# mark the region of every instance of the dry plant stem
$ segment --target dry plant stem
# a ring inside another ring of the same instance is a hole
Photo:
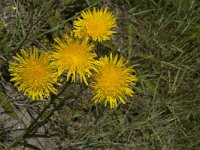
[[[57,0],[54,0],[49,8],[42,14],[41,15],[33,24],[31,22],[29,23],[33,25],[31,25],[27,32],[25,37],[23,39],[19,44],[17,48],[16,47],[14,51],[13,49],[13,52],[8,55],[10,56],[8,56],[6,61],[5,62],[1,67],[0,65],[0,70],[8,65],[8,63],[14,54],[15,55],[17,53],[26,41],[28,38],[30,34],[39,21],[47,14],[49,10],[51,10],[54,5],[56,4]]]
[[[34,127],[33,125],[31,132],[30,130],[29,135],[31,134],[33,135],[37,132],[38,128],[45,124],[47,121],[48,123],[48,121],[52,115],[53,115],[56,110],[58,110],[64,105],[65,101],[63,100],[64,101],[60,101],[60,103],[58,105],[54,106],[53,110],[51,110],[45,118],[41,121],[36,124],[35,125]],[[84,88],[80,90],[77,95],[70,95],[67,97],[63,99],[67,99],[66,100],[74,97],[75,99],[76,97],[76,96],[80,94],[81,92],[85,90],[85,88]],[[61,93],[65,91],[64,89],[62,92],[61,90]],[[67,102],[69,103],[72,101]],[[65,89],[67,88],[62,88]]]
[[[37,126],[38,122],[38,121],[50,106],[52,103],[53,105],[54,100],[57,98],[66,90],[68,84],[67,81],[65,85],[60,92],[54,97],[52,97],[49,103],[48,102],[48,106],[47,104],[38,116],[34,121],[27,129],[27,133],[29,133],[29,131],[33,130],[35,127],[36,124]]]
[[[60,92],[61,93],[58,93],[55,97],[51,98],[50,102],[46,105],[38,116],[23,133],[19,136],[9,145],[8,146],[5,150],[9,150],[14,147],[18,145],[19,143],[29,137],[27,136],[30,135],[31,132],[36,131],[37,131],[37,129],[41,126],[53,115],[55,110],[56,110],[61,106],[63,105],[64,101],[61,101],[57,107],[53,107],[55,108],[51,111],[49,113],[45,119],[43,121],[39,122],[37,121],[42,118],[43,115],[49,107],[53,104],[54,100],[60,96],[65,90],[67,88],[67,84],[69,83],[66,83],[65,85]],[[72,96],[68,97],[71,98],[71,97]]]
[[[30,34],[35,26],[36,24],[37,26],[37,24],[44,16],[45,15],[46,15],[48,11],[52,9],[52,8],[55,4],[57,1],[58,0],[54,0],[48,9],[38,18],[28,30],[26,35],[22,41],[21,41],[19,45],[10,55],[7,60],[7,63],[12,57],[12,56],[16,54],[24,43],[25,43]]]

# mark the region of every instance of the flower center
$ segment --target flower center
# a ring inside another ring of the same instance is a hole
[[[68,67],[72,69],[78,69],[80,67],[84,66],[86,63],[86,54],[82,47],[80,47],[80,45],[73,43],[73,45],[68,45],[67,50],[64,51],[63,56],[62,63],[66,65],[65,66],[67,69]]]
[[[105,19],[99,15],[97,13],[95,16],[88,18],[87,17],[86,24],[86,29],[89,35],[99,37],[97,36],[105,35],[106,31],[108,30],[107,28],[108,26]]]
[[[121,70],[118,68],[114,66],[106,66],[99,75],[100,75],[99,79],[99,83],[100,87],[102,90],[104,92],[112,94],[112,92],[116,91],[121,84],[122,77]]]
[[[24,80],[26,80],[30,85],[41,86],[41,84],[45,82],[48,77],[48,73],[49,74],[45,64],[44,64],[41,62],[37,60],[33,61],[28,62],[26,67],[25,67],[23,76]]]

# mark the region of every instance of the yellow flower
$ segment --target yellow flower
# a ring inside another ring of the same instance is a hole
[[[34,48],[29,50],[29,54],[23,49],[20,50],[21,54],[15,54],[17,55],[12,58],[17,61],[13,62],[10,62],[9,70],[11,77],[12,75],[11,81],[15,82],[14,86],[18,87],[18,91],[23,91],[25,96],[26,95],[34,100],[38,100],[39,99],[44,100],[42,99],[47,98],[50,96],[50,92],[56,94],[57,90],[55,89],[53,85],[58,83],[57,82],[57,74],[54,69],[51,63],[50,62],[50,58],[48,54],[49,53],[43,52],[39,53],[37,48],[35,46]]]
[[[71,75],[72,79],[71,82],[75,82],[76,78],[79,77],[81,82],[84,81],[84,82],[87,86],[88,84],[86,77],[90,77],[92,75],[91,70],[93,70],[95,66],[94,63],[94,57],[96,57],[96,53],[91,52],[93,51],[94,45],[89,43],[90,42],[86,39],[82,39],[82,40],[74,38],[73,35],[70,36],[67,34],[64,35],[64,40],[59,39],[58,37],[54,39],[57,44],[54,44],[55,51],[53,52],[52,53],[52,58],[54,62],[58,69],[60,75],[61,74],[67,72],[67,80],[68,82]]]
[[[74,27],[75,29],[73,31],[77,37],[78,36],[79,38],[86,37],[91,37],[94,41],[98,41],[100,42],[104,40],[108,40],[110,39],[110,35],[111,35],[116,32],[111,29],[115,27],[116,27],[116,19],[113,15],[112,12],[108,11],[108,10],[107,6],[106,8],[96,9],[94,6],[93,11],[89,10],[87,10],[81,13],[82,18],[79,17],[78,20],[74,21]]]
[[[133,85],[134,85],[137,80],[136,76],[131,73],[135,72],[135,70],[131,67],[126,67],[127,63],[127,61],[125,61],[123,57],[122,57],[118,59],[118,55],[116,55],[113,59],[112,52],[109,57],[106,56],[102,58],[100,58],[100,60],[96,62],[97,67],[96,72],[96,76],[95,74],[94,80],[91,84],[92,91],[93,95],[93,99],[95,102],[104,102],[104,103],[106,107],[108,102],[109,103],[111,108],[117,107],[117,102],[120,101],[124,104],[125,104],[126,96],[132,96],[135,92],[128,86]]]

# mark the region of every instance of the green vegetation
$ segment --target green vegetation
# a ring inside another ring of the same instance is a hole
[[[103,149],[152,150],[156,149],[169,150],[175,149],[178,150],[196,150],[200,149],[200,50],[200,2],[197,0],[115,0],[111,1],[101,0],[30,0],[26,1],[20,0],[5,0],[0,2],[0,91],[0,149],[8,149],[15,146],[19,146],[19,149],[25,147],[32,149]],[[71,31],[73,25],[72,21],[79,15],[81,11],[94,6],[99,7],[108,6],[118,19],[117,33],[113,36],[111,41],[108,41],[98,44],[99,55],[103,55],[109,52],[117,53],[129,59],[129,64],[134,66],[139,80],[134,88],[136,93],[133,98],[129,98],[126,104],[112,110],[110,108],[95,104],[91,99],[91,95],[88,94],[90,89],[81,84],[67,84],[59,89],[62,89],[61,94],[52,97],[51,104],[47,101],[43,102],[31,101],[27,99],[15,89],[10,80],[8,69],[8,62],[17,51],[21,48],[28,48],[36,45],[39,49],[47,51],[51,49],[51,45],[54,37]]]

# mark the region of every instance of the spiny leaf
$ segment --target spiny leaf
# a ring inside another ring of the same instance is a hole
[[[1,92],[0,93],[0,105],[3,109],[4,108],[5,113],[7,114],[15,119],[19,119],[19,118],[16,112],[15,113],[15,109],[12,105],[7,97]]]

